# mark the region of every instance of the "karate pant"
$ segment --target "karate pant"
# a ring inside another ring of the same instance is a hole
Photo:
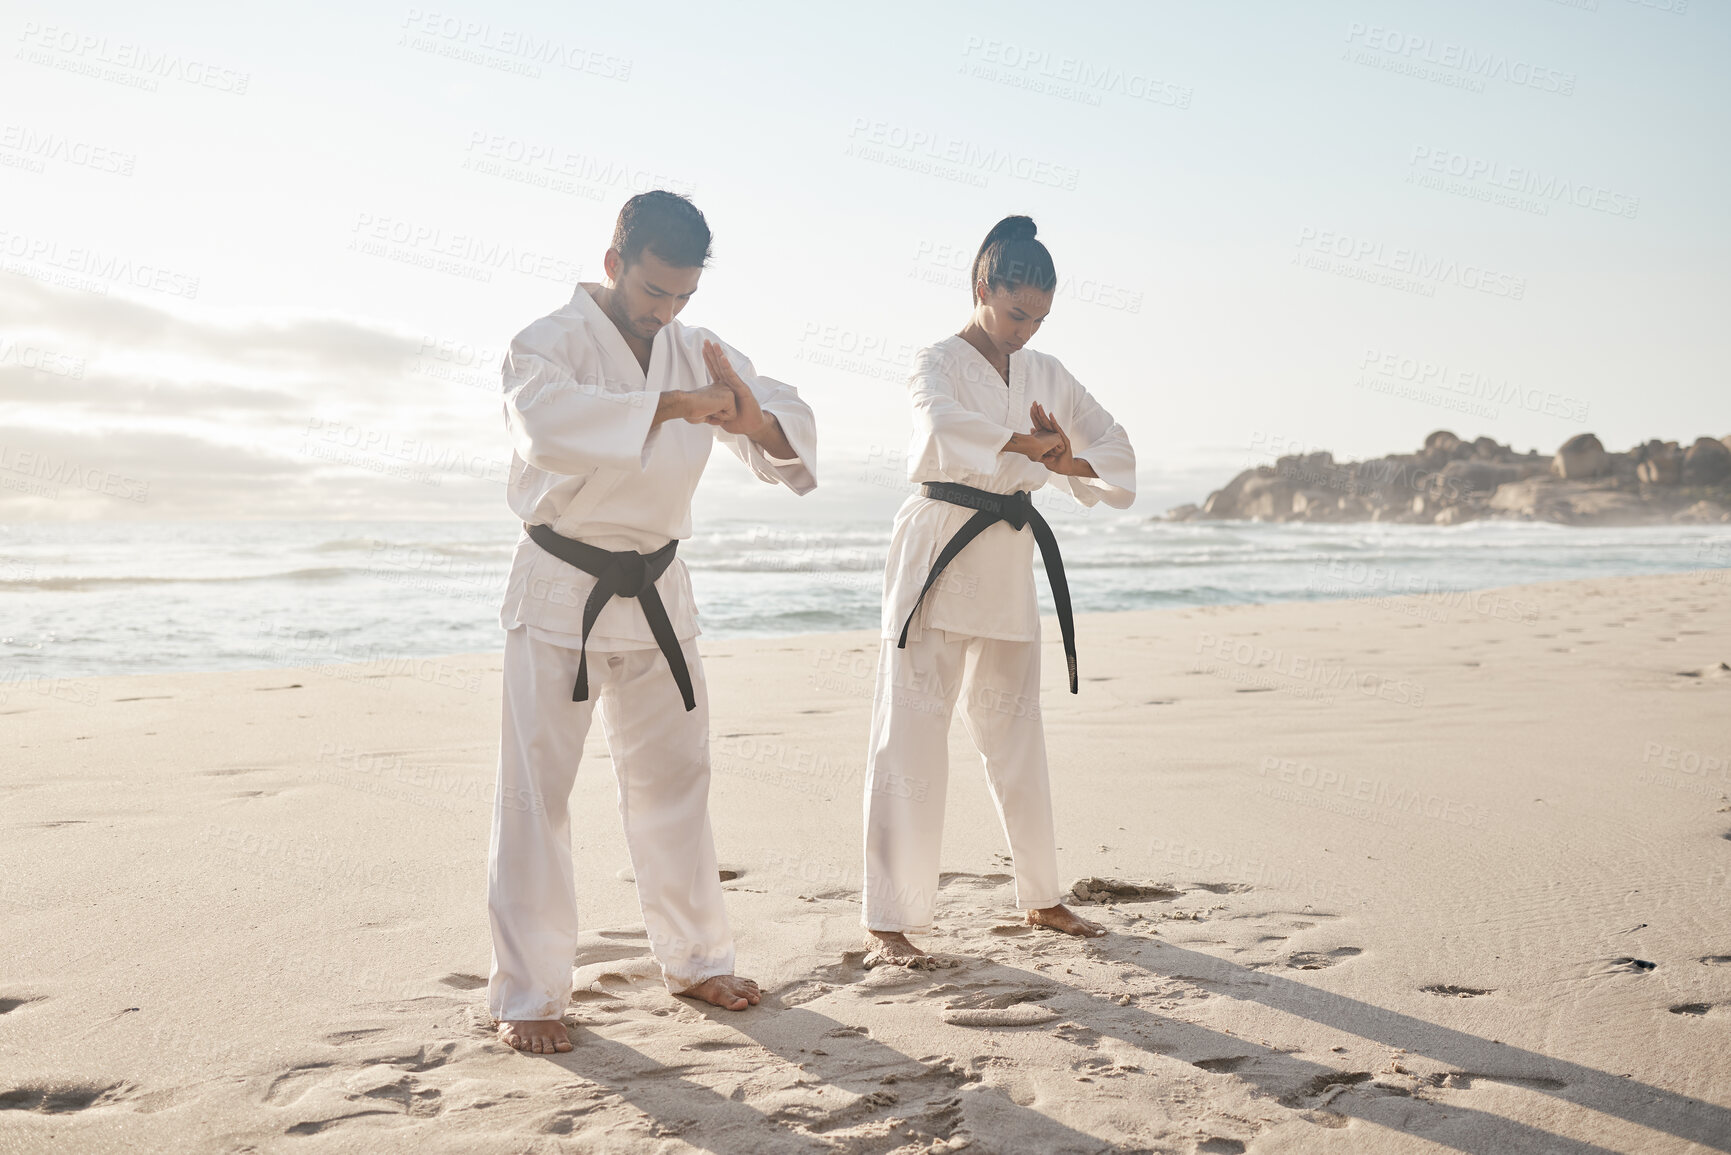
[[[936,898],[948,769],[948,736],[952,712],[959,695],[963,722],[982,760],[1012,854],[1018,908],[1045,908],[1060,903],[1053,817],[1039,701],[1039,643],[995,640],[928,629],[901,649],[892,638],[881,641],[865,780],[865,844],[863,924],[874,931],[929,930]]]
[[[578,933],[568,802],[593,712],[598,709],[618,784],[618,803],[648,939],[669,990],[677,992],[734,968],[734,949],[724,907],[707,805],[710,772],[706,683],[694,638],[683,643],[697,708],[687,712],[663,654],[656,649],[588,654],[589,701],[572,702],[579,651],[531,638],[522,626],[507,631],[503,663],[503,711],[499,770],[489,855],[489,909],[494,951],[487,998],[490,1011],[497,1020],[558,1020],[568,1007]]]

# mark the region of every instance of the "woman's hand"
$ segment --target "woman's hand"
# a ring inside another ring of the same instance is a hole
[[[1070,441],[1052,415],[1036,402],[1030,405],[1030,415],[1035,433],[1055,435],[1057,445],[1038,459],[1054,473],[1065,474],[1070,473],[1074,458]]]
[[[1052,472],[1063,475],[1093,478],[1097,476],[1093,468],[1086,460],[1075,458],[1070,440],[1050,413],[1036,402],[1031,405],[1030,414],[1036,432],[1055,435],[1060,441],[1058,448],[1039,459]]]

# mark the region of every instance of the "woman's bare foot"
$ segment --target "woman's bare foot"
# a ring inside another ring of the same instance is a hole
[[[869,930],[868,933],[875,948],[871,956],[876,963],[895,965],[921,965],[919,960],[932,958],[927,952],[911,943],[903,932],[888,932]]]
[[[730,1010],[738,1011],[759,1003],[761,998],[760,990],[754,981],[731,975],[713,976],[677,994],[683,997],[690,997]]]
[[[867,969],[881,965],[894,965],[926,971],[955,967],[958,963],[954,958],[932,955],[911,943],[903,932],[883,932],[872,930],[870,941],[875,949],[866,955],[862,963]]]
[[[1100,937],[1107,934],[1106,928],[1078,916],[1061,903],[1052,907],[1028,910],[1027,920],[1030,925],[1049,927],[1077,937]]]
[[[515,1049],[540,1054],[567,1052],[573,1049],[569,1032],[561,1020],[532,1020],[528,1021],[503,1021],[498,1024],[498,1033],[501,1040]]]

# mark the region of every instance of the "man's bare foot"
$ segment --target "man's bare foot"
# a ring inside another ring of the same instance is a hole
[[[683,997],[695,998],[726,1009],[738,1011],[759,1003],[761,998],[760,990],[754,981],[731,975],[713,976],[677,994]]]
[[[531,1020],[527,1021],[503,1021],[498,1024],[498,1032],[501,1040],[515,1049],[540,1054],[572,1051],[569,1031],[561,1020]]]
[[[1077,937],[1100,937],[1108,934],[1104,927],[1078,916],[1061,903],[1052,907],[1028,910],[1027,920],[1030,925],[1049,927]]]

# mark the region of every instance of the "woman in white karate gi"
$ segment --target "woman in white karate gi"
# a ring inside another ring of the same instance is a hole
[[[1017,905],[1032,923],[1087,937],[1106,932],[1063,907],[1040,705],[1040,629],[1032,565],[1038,535],[1064,628],[1071,692],[1077,689],[1068,597],[1055,545],[1029,496],[1048,483],[1085,504],[1128,508],[1135,496],[1135,461],[1126,433],[1055,357],[1025,348],[1051,309],[1057,281],[1054,264],[1029,217],[1003,219],[988,233],[972,267],[973,314],[960,332],[919,351],[909,383],[914,429],[908,457],[910,480],[922,484],[896,515],[885,575],[883,627],[865,779],[864,923],[884,961],[918,965],[928,957],[906,934],[930,930],[938,884],[950,719],[956,703],[982,761],[1012,852]]]

